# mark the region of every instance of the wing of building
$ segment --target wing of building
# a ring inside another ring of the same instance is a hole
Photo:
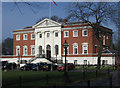
[[[13,37],[14,41],[13,46],[13,55],[11,59],[10,58],[8,59],[5,57],[3,57],[3,60],[8,60],[9,62],[13,62],[18,63],[18,60],[25,60],[29,63],[36,63],[43,62],[52,63],[50,62],[59,63],[64,62],[65,53],[63,52],[65,51],[62,45],[63,45],[64,41],[66,40],[69,45],[69,46],[67,49],[67,62],[69,63],[73,63],[78,65],[87,64],[97,64],[98,49],[100,44],[97,38],[92,26],[88,23],[80,22],[68,22],[62,23],[56,22],[52,20],[46,18],[38,23],[30,27],[27,27],[23,29],[13,31]],[[112,35],[113,33],[111,29],[105,27],[99,26],[97,26],[98,30],[97,29],[99,38],[101,38],[103,45],[103,51],[106,50],[112,50]],[[106,52],[108,53],[103,53],[101,59],[101,64],[115,64],[115,54],[110,52]]]

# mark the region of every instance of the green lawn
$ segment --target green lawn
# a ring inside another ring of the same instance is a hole
[[[51,86],[55,85],[59,86],[61,85],[65,85],[66,83],[65,84],[64,72],[50,71],[49,72],[45,71],[10,71],[4,72],[3,70],[2,74],[3,80],[2,78],[3,82],[2,81],[3,85],[3,88],[8,88],[19,87],[19,82],[20,84],[19,78],[21,75],[22,82],[21,80],[22,88],[24,87],[28,87],[28,86],[32,87],[43,86]],[[78,82],[82,80],[83,80],[83,73],[81,72],[68,72],[69,80],[72,83]],[[91,72],[87,72],[86,75],[86,80],[91,79],[97,78],[96,77],[95,73]],[[101,73],[99,77],[103,77],[108,75],[104,73]],[[46,79],[46,75],[48,75],[48,84],[46,80]]]
[[[99,69],[104,70],[108,70],[108,67],[110,71],[116,70],[115,69],[115,67],[111,66],[101,66],[101,68]],[[85,69],[90,70],[96,70],[96,66],[84,66]],[[83,66],[76,66],[76,70],[77,69],[83,70]]]

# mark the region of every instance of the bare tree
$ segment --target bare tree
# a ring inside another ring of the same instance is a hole
[[[89,23],[89,25],[91,25],[94,31],[94,33],[96,37],[99,42],[98,57],[97,65],[98,65],[97,67],[98,73],[99,75],[100,69],[100,64],[101,58],[103,47],[103,43],[101,39],[98,35],[100,28],[97,28],[104,23],[106,23],[111,20],[113,19],[114,14],[116,14],[116,11],[117,3],[113,3],[101,2],[90,2],[84,3],[78,2],[80,3],[76,2],[78,3],[73,3],[72,7],[69,9],[68,10],[69,14],[70,13],[68,17],[68,20],[72,20],[83,21]]]

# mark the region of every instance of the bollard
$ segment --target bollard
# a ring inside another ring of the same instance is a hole
[[[46,83],[48,86],[48,75],[46,75]]]
[[[110,88],[112,88],[112,76],[110,76]]]
[[[89,88],[90,88],[90,80],[87,81],[88,87]]]
[[[22,88],[22,80],[21,82],[22,79],[20,75],[19,78],[19,88]]]
[[[110,72],[108,67],[108,69],[108,75]]]

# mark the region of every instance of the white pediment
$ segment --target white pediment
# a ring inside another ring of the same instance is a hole
[[[33,28],[40,27],[49,27],[52,26],[50,27],[55,26],[61,26],[61,24],[52,20],[46,18],[46,19],[43,20],[33,26]]]

